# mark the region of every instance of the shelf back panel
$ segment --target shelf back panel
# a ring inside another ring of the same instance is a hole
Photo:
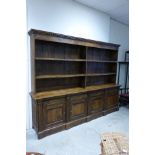
[[[37,59],[36,64],[36,76],[43,75],[47,75],[64,74],[84,74],[85,72],[85,62],[74,62],[58,61],[38,61]]]
[[[100,85],[104,84],[115,83],[116,79],[116,75],[109,75],[105,76],[99,76],[87,77],[86,84],[86,86]]]
[[[117,68],[117,64],[113,63],[105,63],[91,62],[87,62],[87,72],[88,74],[91,73],[89,74],[94,73],[116,73]]]
[[[107,61],[117,61],[117,51],[110,50],[104,49],[95,48],[91,47],[92,48],[88,48],[87,51],[87,58],[88,60],[92,60]]]
[[[57,90],[70,88],[79,87],[84,87],[84,77],[72,77],[70,78],[62,78],[46,79],[37,79],[36,82],[36,92],[41,92],[53,90]]]
[[[69,59],[84,59],[86,58],[85,53],[85,48],[84,46],[72,45],[61,43],[52,42],[39,40],[36,40],[35,43],[35,47],[36,55],[35,55],[36,57],[51,58]]]

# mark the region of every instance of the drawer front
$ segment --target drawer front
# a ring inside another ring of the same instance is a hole
[[[87,94],[79,94],[75,95],[71,95],[69,98],[69,100],[73,103],[74,102],[78,102],[83,100],[84,102],[86,100],[87,96]]]
[[[92,98],[89,100],[88,107],[88,114],[91,114],[99,112],[103,110],[103,105],[104,101],[103,98],[99,97],[100,98]]]
[[[98,91],[89,92],[89,97],[94,97],[103,96],[104,95],[104,91],[102,90]]]
[[[49,106],[53,104],[65,103],[66,102],[66,98],[65,97],[61,97],[59,98],[49,99],[44,101],[43,103],[47,104]]]
[[[44,124],[45,128],[46,128],[59,124],[64,123],[66,119],[65,106],[65,100],[61,98],[59,99],[52,99],[45,102],[43,106],[44,106]]]
[[[115,88],[110,88],[105,90],[106,97],[107,96],[116,95],[118,95],[119,91],[119,88],[117,87]]]

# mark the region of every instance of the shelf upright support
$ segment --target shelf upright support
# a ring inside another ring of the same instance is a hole
[[[129,69],[129,64],[127,64],[126,74],[125,85],[125,93],[127,93],[127,83],[129,72],[128,73]]]
[[[31,60],[31,92],[36,92],[36,86],[35,71],[35,36],[33,33],[30,38],[30,46]]]
[[[86,49],[85,53],[86,51],[85,56],[85,60],[86,58],[85,65],[85,88],[87,85],[87,53],[88,47],[86,45],[85,49]]]
[[[120,71],[120,63],[118,61],[118,71],[117,82],[118,86],[119,85],[119,81]]]

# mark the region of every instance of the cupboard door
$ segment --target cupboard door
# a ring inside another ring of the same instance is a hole
[[[83,95],[75,95],[70,97],[70,120],[74,120],[78,118],[80,118],[86,116],[87,112],[86,99],[87,95],[85,94],[81,94]]]
[[[107,96],[106,99],[105,109],[112,108],[118,106],[118,95],[114,95],[112,96]]]
[[[89,93],[88,96],[89,96],[88,99],[89,103],[88,101],[88,114],[92,114],[97,113],[103,111],[104,97],[104,91],[102,90],[98,90],[100,91],[94,91]]]
[[[88,113],[91,114],[95,113],[100,112],[103,110],[103,98],[101,97],[97,97],[99,98],[91,98],[89,102],[88,109]]]
[[[64,123],[66,119],[65,114],[65,99],[63,98],[59,99],[55,99],[47,101],[46,102],[45,104],[44,102],[44,121],[46,129],[48,127],[49,127],[60,124]]]
[[[118,95],[119,91],[118,87],[115,88],[110,88],[105,91],[105,108],[104,106],[105,110],[106,110],[110,109],[114,107],[117,107],[118,105],[118,101],[119,93]]]

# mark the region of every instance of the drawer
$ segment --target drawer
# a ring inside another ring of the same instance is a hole
[[[103,91],[99,90],[101,91],[94,91],[89,93],[89,97],[102,97],[104,95],[104,91],[102,90]]]
[[[87,96],[87,94],[78,94],[76,95],[71,95],[69,98],[71,102],[78,102],[82,100],[86,100]]]
[[[49,99],[45,101],[43,102],[49,105],[63,103],[67,102],[66,101],[65,97],[61,97],[62,98],[60,98]]]
[[[106,96],[113,95],[117,95],[119,91],[118,87],[114,88],[110,88],[105,90],[105,92]]]

